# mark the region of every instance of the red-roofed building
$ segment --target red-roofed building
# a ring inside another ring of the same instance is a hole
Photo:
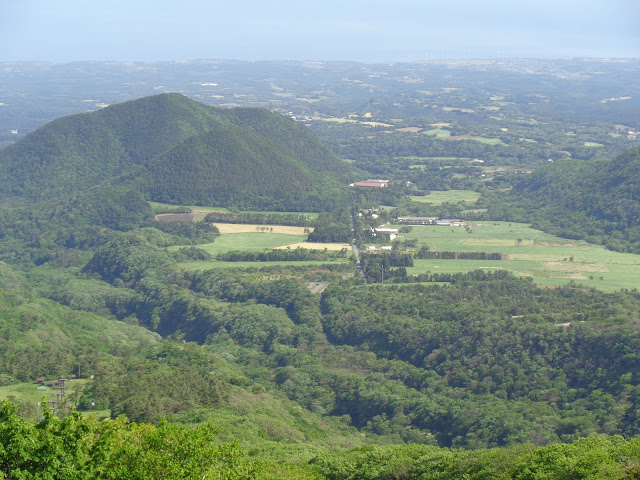
[[[366,181],[368,182],[356,182],[352,184],[351,185],[351,186],[360,187],[377,188],[381,188],[388,187],[389,183],[386,181],[380,181],[372,182]]]

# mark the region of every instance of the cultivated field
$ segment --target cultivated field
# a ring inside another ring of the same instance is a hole
[[[267,249],[272,249],[278,247],[285,247],[289,245],[304,242],[306,235],[294,235],[278,233],[256,233],[254,229],[254,232],[224,234],[218,237],[214,242],[206,244],[198,245],[198,247],[213,255],[230,251],[240,250],[245,251],[261,251]],[[177,246],[175,247],[170,247],[170,250],[176,250],[181,247]]]
[[[507,260],[495,261],[463,260],[414,260],[414,267],[407,269],[409,273],[450,273],[465,272],[477,269],[506,269],[517,275],[533,277],[537,284],[552,286],[565,284],[572,280],[585,285],[609,291],[625,288],[640,288],[640,256],[609,251],[602,246],[589,244],[585,242],[563,239],[532,228],[526,224],[499,222],[469,223],[471,234],[461,227],[415,226],[410,233],[403,235],[404,239],[416,239],[420,244],[429,246],[435,251],[444,251],[500,253],[506,256]]]
[[[415,202],[422,203],[427,203],[437,205],[447,202],[456,203],[463,201],[470,203],[475,203],[481,195],[477,192],[468,190],[452,190],[448,191],[431,191],[429,195],[425,196],[411,196],[410,199]]]
[[[263,233],[293,235],[306,235],[308,232],[313,230],[313,228],[309,228],[292,226],[266,225],[246,224],[213,223],[219,230],[221,234],[254,233],[258,232]]]
[[[308,234],[304,234],[304,227],[295,227],[271,225],[216,224],[215,224],[220,229],[221,235],[214,242],[197,246],[214,256],[230,251],[260,251],[272,249],[294,249],[299,248],[338,251],[344,248],[351,250],[350,244],[322,243],[305,242]],[[291,265],[302,266],[306,265],[311,266],[322,264],[345,263],[348,259],[331,261],[320,260],[316,261],[289,261],[255,262],[192,261],[179,263],[182,267],[190,269],[227,268],[236,268],[257,267],[269,265],[278,265],[282,266]],[[169,247],[170,251],[179,250],[180,246]],[[258,233],[257,229],[265,229]]]

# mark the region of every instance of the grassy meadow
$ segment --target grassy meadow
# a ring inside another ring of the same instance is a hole
[[[536,283],[545,286],[558,286],[572,281],[603,290],[612,291],[624,288],[630,289],[640,287],[640,256],[610,251],[601,246],[557,237],[532,228],[526,224],[499,222],[469,223],[471,233],[460,227],[424,226],[414,226],[409,234],[402,235],[406,239],[416,239],[420,245],[427,245],[437,251],[444,251],[502,253],[507,260],[495,261],[463,260],[414,260],[414,267],[407,269],[409,274],[426,273],[452,273],[465,272],[477,269],[505,269],[517,275],[533,277]]]
[[[56,399],[51,395],[59,391],[51,388],[45,391],[36,390],[37,385],[34,383],[18,383],[0,387],[0,399],[10,398],[21,404],[29,404],[33,406],[34,418],[37,413],[42,414],[42,408],[38,410],[37,405],[41,402]],[[67,380],[66,387],[66,398],[73,404],[88,383],[89,381],[85,379]],[[47,378],[47,380],[54,380],[54,378]]]
[[[429,195],[423,196],[410,196],[411,201],[419,203],[426,203],[435,205],[439,205],[446,202],[453,203],[457,203],[462,201],[470,203],[475,203],[480,196],[480,193],[470,190],[452,190],[448,191],[431,191]]]
[[[214,242],[197,246],[214,256],[220,253],[237,250],[248,251],[259,251],[281,247],[306,241],[306,235],[296,235],[280,233],[258,232],[252,232],[235,233],[221,234]],[[180,246],[170,247],[170,250],[178,250]]]

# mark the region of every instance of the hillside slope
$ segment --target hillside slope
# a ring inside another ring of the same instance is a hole
[[[535,227],[552,233],[571,238],[583,238],[596,243],[601,243],[614,250],[640,253],[640,147],[635,147],[611,160],[578,161],[566,160],[552,164],[518,181],[505,203],[489,206],[493,216],[532,222]]]
[[[258,208],[301,208],[307,198],[319,195],[328,198],[345,195],[338,180],[345,180],[349,167],[339,160],[305,127],[286,117],[260,109],[223,110],[198,103],[178,94],[162,94],[111,106],[99,111],[61,118],[50,123],[0,152],[0,197],[18,196],[33,200],[44,200],[77,192],[105,182],[134,187],[149,198],[187,203],[210,203]],[[294,206],[286,205],[295,197]]]

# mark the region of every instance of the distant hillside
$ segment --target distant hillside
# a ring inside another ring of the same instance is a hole
[[[514,220],[518,219],[530,221],[538,228],[570,238],[584,238],[595,243],[601,243],[612,249],[640,253],[640,147],[635,147],[611,160],[578,161],[574,160],[559,161],[523,178],[514,188],[506,203],[489,207],[493,214]]]
[[[92,362],[113,358],[114,352],[154,345],[160,341],[159,336],[141,327],[106,319],[92,313],[78,311],[43,298],[4,262],[0,262],[0,323],[3,339],[0,343],[0,386],[18,381],[25,382],[40,376],[55,377],[71,373],[78,368],[78,357],[85,355],[86,363],[85,368]],[[138,299],[129,292],[110,288],[113,302],[123,304],[133,303]],[[97,289],[91,292],[95,300],[100,296]]]
[[[337,158],[305,127],[281,115],[258,109],[225,110],[204,105],[177,94],[162,94],[111,106],[99,111],[60,118],[0,151],[0,196],[15,196],[35,200],[47,199],[70,194],[107,182],[134,187],[153,200],[263,208],[309,208],[308,201],[315,207],[322,200],[343,196],[346,191],[338,180],[345,180],[350,167]]]

